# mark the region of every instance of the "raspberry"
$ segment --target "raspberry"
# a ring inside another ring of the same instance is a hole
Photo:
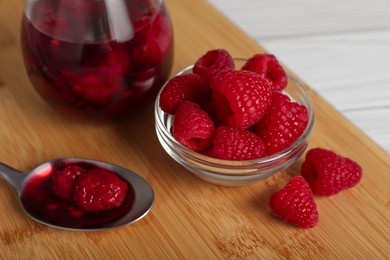
[[[216,126],[227,124],[225,121],[232,113],[232,111],[228,102],[226,98],[220,93],[216,91],[215,90],[212,94],[212,98],[210,102],[206,103],[203,107],[205,111],[209,114]]]
[[[93,168],[78,177],[74,184],[74,202],[77,208],[85,212],[95,212],[112,209],[120,206],[125,199],[128,188],[127,183],[119,178],[115,173],[99,168]]]
[[[226,70],[234,69],[234,60],[226,50],[222,49],[214,49],[216,50],[211,50],[206,53],[198,59],[195,63],[192,71],[196,74],[202,75],[208,79],[210,79],[221,71]]]
[[[162,91],[159,100],[160,104],[160,108],[165,112],[171,114],[175,114],[178,107],[182,102],[186,100],[198,103],[203,104],[209,100],[211,91],[208,84],[207,80],[203,77],[199,75],[195,74],[185,74],[176,76],[170,79]]]
[[[239,128],[223,127],[217,128],[212,148],[209,153],[209,157],[210,156],[221,159],[230,160],[248,160],[260,158],[265,155],[265,150],[264,145],[261,139],[253,133],[247,130]]]
[[[260,120],[271,103],[271,90],[268,82],[257,74],[249,71],[239,70],[230,70],[221,72],[210,80],[210,84],[212,91],[213,98],[217,97],[218,99],[216,106],[219,104],[223,104],[221,110],[227,110],[226,106],[231,110],[227,118],[222,118],[221,121],[225,121],[228,126],[247,128]],[[219,106],[217,109],[220,110]]]
[[[201,109],[199,105],[190,101],[186,101],[181,103],[179,107],[175,116],[172,128],[173,135],[176,140],[185,146],[195,151],[199,151],[204,149],[210,145],[212,136],[215,128],[213,123],[211,119],[207,113]]]
[[[73,191],[73,186],[75,181],[77,177],[85,172],[86,171],[82,168],[76,165],[69,165],[58,171],[53,175],[51,183],[52,190],[54,194],[55,195],[59,198],[68,201],[72,199]]]
[[[161,14],[157,14],[154,18],[148,33],[148,41],[145,47],[145,55],[148,60],[152,64],[160,64],[164,57],[166,53],[169,49],[172,41],[172,33],[169,19]]]
[[[115,90],[115,86],[108,84],[108,82],[101,77],[93,74],[86,74],[77,79],[74,85],[73,90],[76,94],[86,102],[92,103],[96,105],[104,105],[110,101],[112,94]]]
[[[336,194],[343,190],[353,187],[362,179],[362,168],[354,161],[346,157],[341,156],[332,151],[320,148],[313,148],[307,152],[305,161],[302,166],[302,175],[309,184],[315,195],[328,196]]]
[[[271,86],[272,91],[281,92],[287,85],[288,81],[287,76],[284,70],[274,55],[270,54],[257,54],[247,60],[246,64],[241,69],[255,72],[261,75],[267,79],[272,83]]]
[[[278,92],[274,92],[272,96],[272,102],[267,112],[262,119],[256,126],[256,134],[263,139],[266,149],[267,154],[271,155],[281,151],[287,148],[295,142],[303,133],[308,123],[308,112],[306,106],[291,101],[288,96]]]
[[[129,58],[129,54],[128,50],[122,47],[116,43],[111,46],[111,50],[107,52],[106,59],[102,65],[98,67],[98,71],[102,76],[106,77],[110,77],[116,79],[124,77],[132,68],[131,67],[132,65]]]
[[[269,202],[270,207],[273,213],[285,221],[303,228],[309,228],[313,227],[318,223],[319,217],[316,204],[314,200],[312,192],[309,186],[303,177],[299,176],[294,176],[288,184],[278,191],[271,195]]]

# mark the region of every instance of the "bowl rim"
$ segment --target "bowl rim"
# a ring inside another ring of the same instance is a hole
[[[161,132],[179,149],[181,154],[185,154],[188,157],[199,162],[204,162],[226,168],[233,167],[245,167],[262,164],[270,164],[294,153],[294,151],[302,145],[309,137],[312,131],[314,125],[315,117],[314,105],[309,93],[308,88],[292,74],[286,72],[288,79],[292,81],[301,91],[305,101],[305,105],[308,111],[308,123],[303,133],[293,144],[281,151],[272,155],[250,160],[230,160],[214,158],[192,150],[186,147],[177,141],[166,127],[163,121],[165,116],[173,116],[162,111],[159,105],[159,98],[162,91],[165,87],[169,79],[165,82],[158,93],[155,103],[154,108],[156,124],[156,130]],[[192,70],[195,64],[191,64],[170,77],[170,79],[188,72]],[[243,62],[247,60],[246,58],[233,58],[235,62]],[[282,93],[288,94],[288,91],[282,91]],[[226,175],[234,175],[232,174],[226,173]]]

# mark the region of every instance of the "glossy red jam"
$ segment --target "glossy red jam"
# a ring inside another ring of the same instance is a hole
[[[22,203],[27,212],[35,218],[54,225],[69,228],[86,229],[101,228],[117,220],[127,213],[131,207],[134,200],[134,192],[132,186],[117,175],[115,175],[128,185],[122,202],[114,208],[94,212],[86,211],[82,208],[78,207],[77,201],[72,198],[65,198],[57,196],[53,190],[53,177],[64,169],[69,166],[82,168],[84,172],[80,175],[95,171],[108,171],[92,164],[86,163],[58,163],[45,172],[40,172],[31,177],[25,184],[21,197]]]
[[[27,72],[33,85],[40,95],[52,106],[74,118],[101,121],[119,119],[130,116],[154,99],[159,89],[169,75],[172,66],[173,52],[173,33],[170,19],[164,4],[157,6],[152,0],[136,1],[129,0],[123,1],[95,1],[41,0],[27,6],[22,24],[22,46]],[[116,2],[124,2],[125,6],[111,5]]]

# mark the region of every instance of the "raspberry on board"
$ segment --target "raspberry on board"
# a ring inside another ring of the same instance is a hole
[[[267,80],[266,80],[259,75],[253,72],[242,70],[229,70],[221,72],[211,79],[210,83],[214,105],[216,110],[223,110],[225,118],[220,118],[219,121],[225,122],[226,125],[234,127],[248,128],[260,120],[263,116],[270,105],[271,101],[271,89]]]
[[[180,143],[190,149],[194,151],[199,151],[203,150],[208,147],[211,143],[215,127],[212,120],[206,112],[202,110],[198,104],[189,101],[185,101],[181,103],[177,111],[173,122],[172,131],[174,138]]]
[[[359,164],[349,158],[341,156],[332,151],[321,148],[313,148],[307,152],[306,157],[301,170],[302,175],[309,184],[314,194],[322,196],[330,196],[338,193],[343,190],[353,187],[361,180],[363,171]]]
[[[51,187],[54,194],[56,196],[61,199],[68,201],[72,200],[73,190],[73,186],[76,178],[85,172],[85,169],[79,166],[75,165],[69,165],[58,171],[54,174],[51,180]]]
[[[230,160],[248,160],[262,158],[265,154],[265,150],[264,145],[261,139],[255,134],[245,129],[240,128],[224,127],[217,127],[212,147],[209,153],[209,156],[221,159]]]
[[[256,126],[256,133],[264,142],[267,155],[271,155],[279,152],[291,146],[303,133],[308,123],[308,112],[305,106],[292,101],[288,96],[282,93],[274,92],[272,96],[272,103],[264,116]]]
[[[275,215],[279,217],[283,220],[290,223],[303,228],[310,228],[315,226],[319,222],[319,217],[316,204],[311,190],[309,186],[303,177],[299,176],[294,176],[287,185],[270,196],[269,204],[272,211]]]
[[[119,178],[115,173],[99,168],[93,168],[78,177],[74,184],[74,194],[73,196],[76,207],[83,212],[95,212],[107,210],[119,207],[126,197],[128,187],[127,183]]]
[[[214,49],[216,50],[211,50],[207,52],[196,61],[193,68],[193,73],[201,75],[208,79],[210,79],[217,74],[222,71],[227,70],[234,69],[234,61],[230,54],[226,50],[222,49]]]
[[[271,87],[272,91],[280,92],[286,87],[288,83],[288,79],[286,74],[283,68],[279,63],[275,56],[271,54],[257,54],[248,59],[244,65],[242,69],[255,72],[259,74],[267,79],[271,82]]]
[[[164,88],[161,92],[159,100],[159,104],[161,109],[165,112],[172,115],[175,114],[178,107],[183,101],[190,101],[195,102],[201,105],[205,103],[209,100],[211,95],[211,91],[207,80],[202,76],[195,74],[190,73],[176,76],[169,80]]]

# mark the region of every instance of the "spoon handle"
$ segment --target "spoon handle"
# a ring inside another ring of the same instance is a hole
[[[2,163],[0,163],[0,176],[2,177],[15,187],[18,191],[20,191],[25,178],[26,178],[27,174],[25,174],[19,171],[14,169],[9,166]]]

